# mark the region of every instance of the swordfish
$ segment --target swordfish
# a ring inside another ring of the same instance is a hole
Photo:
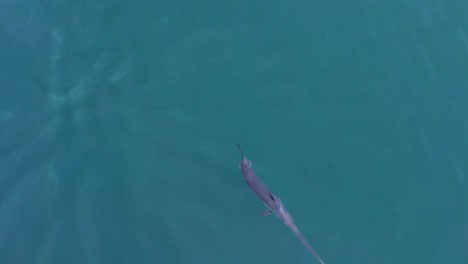
[[[292,217],[289,213],[286,208],[283,204],[278,196],[274,195],[255,173],[252,167],[252,162],[246,158],[242,149],[238,142],[236,142],[239,149],[242,155],[242,161],[238,164],[241,170],[246,182],[256,195],[257,195],[267,208],[260,214],[267,215],[273,213],[280,219],[292,230],[305,246],[314,256],[321,264],[325,264],[320,257],[313,248],[308,242],[299,230],[295,224]]]

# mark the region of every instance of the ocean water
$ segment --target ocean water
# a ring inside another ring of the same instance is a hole
[[[318,263],[289,229],[273,216],[260,217],[263,205],[247,187],[237,166],[241,156],[234,142],[239,141],[259,176],[285,204],[301,230],[326,264],[337,263],[468,263],[468,27],[468,1],[295,1],[52,1],[0,1],[0,264],[125,263]]]

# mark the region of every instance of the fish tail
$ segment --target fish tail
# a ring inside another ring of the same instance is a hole
[[[297,227],[292,228],[292,229],[296,235],[301,241],[305,246],[314,256],[321,264],[324,264],[323,260],[322,260],[318,254],[308,242],[302,234]]]

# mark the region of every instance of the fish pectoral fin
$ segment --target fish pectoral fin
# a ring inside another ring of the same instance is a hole
[[[262,216],[267,216],[271,214],[273,212],[269,209],[267,209],[263,211],[259,214]]]

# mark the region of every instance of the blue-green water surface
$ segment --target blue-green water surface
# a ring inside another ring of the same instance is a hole
[[[148,263],[157,264],[212,263],[318,263],[289,229],[273,216],[260,217],[263,206],[247,187],[237,166],[241,156],[234,142],[239,141],[259,176],[285,204],[306,237],[327,264],[468,263],[468,1],[392,1],[168,1],[87,1],[0,1],[0,264]]]

